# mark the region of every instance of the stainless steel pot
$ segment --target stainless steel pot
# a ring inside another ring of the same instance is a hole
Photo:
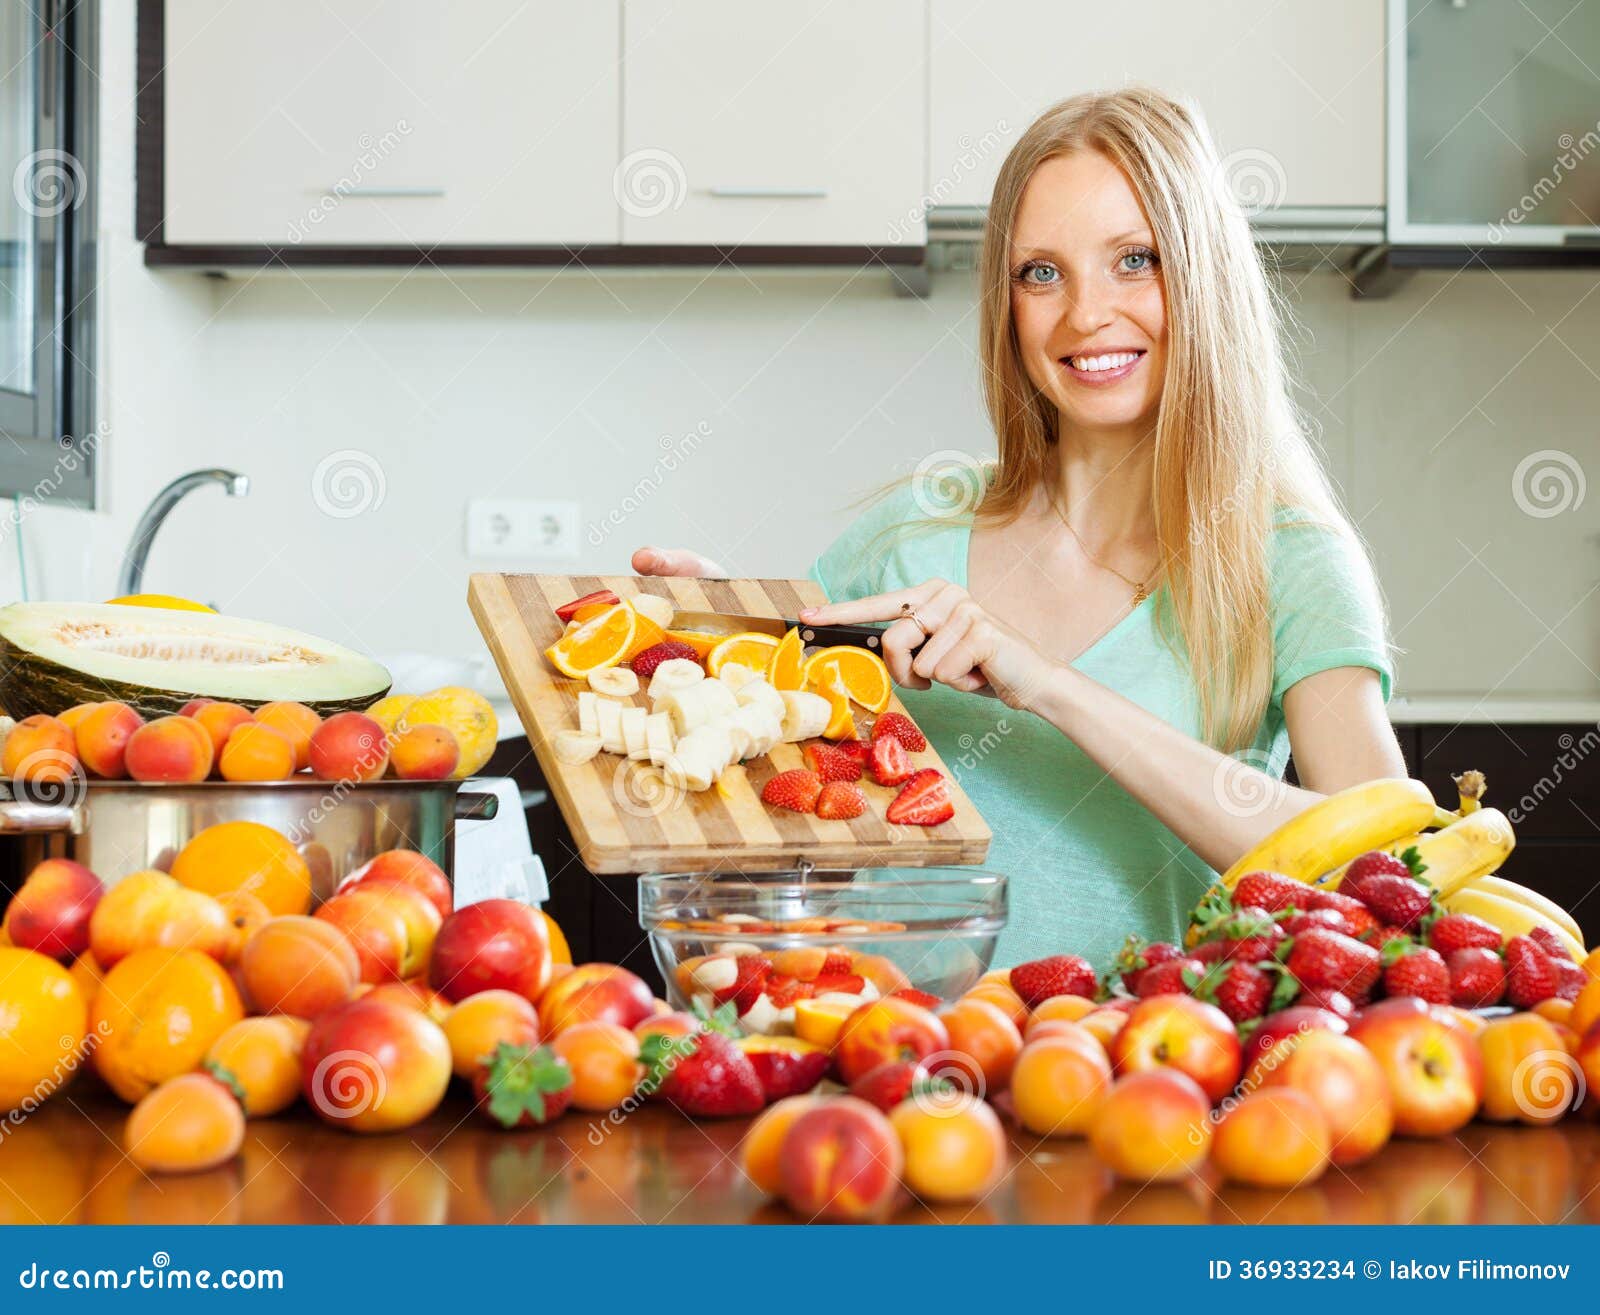
[[[0,784],[0,834],[22,838],[22,873],[47,857],[67,857],[86,865],[108,884],[142,868],[168,869],[182,845],[204,828],[223,821],[248,820],[265,824],[289,837],[311,865],[316,900],[328,897],[344,877],[384,850],[404,846],[427,854],[453,878],[454,826],[458,820],[491,820],[499,803],[495,794],[461,789],[457,781],[385,781],[358,785],[309,779],[247,784],[212,782],[182,785],[74,779],[61,786]]]

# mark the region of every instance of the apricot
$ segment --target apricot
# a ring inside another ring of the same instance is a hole
[[[230,932],[230,941],[221,961],[228,964],[236,964],[246,943],[256,930],[272,918],[272,913],[261,899],[247,891],[232,891],[217,898],[224,912]]]
[[[950,1055],[939,1071],[947,1076],[951,1068],[965,1075],[967,1088],[980,1096],[1005,1090],[1013,1065],[1023,1046],[1023,1040],[1014,1023],[998,1006],[982,999],[964,998],[943,1007],[937,1015],[945,1025],[949,1038]]]
[[[1556,1024],[1570,1026],[1574,1005],[1574,1001],[1558,997],[1550,997],[1539,1002],[1532,1007],[1532,1012]]]
[[[1246,1094],[1224,1112],[1215,1130],[1211,1151],[1212,1162],[1229,1180],[1251,1186],[1286,1189],[1314,1181],[1324,1173],[1329,1163],[1331,1138],[1327,1120],[1316,1102],[1307,1094],[1293,1087],[1273,1086]]]
[[[1330,1136],[1330,1161],[1336,1165],[1350,1165],[1371,1157],[1388,1142],[1393,1128],[1393,1098],[1381,1066],[1363,1044],[1326,1028],[1305,1033],[1285,1052],[1281,1044],[1270,1053],[1278,1057],[1274,1064],[1258,1060],[1244,1085],[1290,1086],[1310,1097],[1326,1117]]]
[[[1580,1070],[1556,1025],[1535,1013],[1520,1013],[1490,1021],[1476,1037],[1483,1064],[1483,1098],[1479,1113],[1485,1119],[1498,1122],[1514,1121],[1536,1126],[1560,1121],[1585,1087]]]
[[[193,718],[172,715],[155,719],[138,728],[128,739],[124,753],[126,771],[134,780],[143,782],[194,783],[205,780],[210,773],[214,757],[213,740]]]
[[[453,734],[446,728],[433,725],[418,725],[403,731],[394,742],[390,750],[390,764],[396,776],[406,780],[438,780],[448,778],[455,770],[460,754],[460,748]]]
[[[307,759],[314,774],[321,779],[359,783],[381,779],[388,765],[389,755],[387,739],[382,727],[370,717],[355,711],[334,714],[322,722],[310,736]]]
[[[1160,1067],[1127,1074],[1113,1082],[1090,1124],[1090,1143],[1098,1158],[1120,1176],[1135,1181],[1176,1181],[1189,1175],[1204,1162],[1212,1137],[1209,1098],[1194,1079],[1176,1068]]]
[[[6,777],[51,786],[63,786],[78,774],[78,761],[73,730],[57,718],[36,713],[17,722],[5,739],[0,756],[0,769]]]
[[[1081,1026],[1093,1036],[1109,1051],[1112,1041],[1127,1023],[1128,1015],[1125,1011],[1107,1008],[1098,1008],[1079,1020]]]
[[[1566,1022],[1581,1036],[1586,1035],[1591,1027],[1600,1019],[1600,977],[1591,973],[1590,979],[1586,982],[1573,1003],[1573,1008]],[[1600,950],[1596,950],[1585,963],[1585,970],[1590,972],[1590,967]]]
[[[640,1041],[628,1028],[606,1021],[576,1023],[562,1030],[550,1043],[552,1051],[567,1063],[573,1074],[572,1106],[592,1112],[604,1112],[617,1108],[632,1094],[644,1076],[644,1067],[639,1061]]]
[[[470,1080],[481,1063],[493,1054],[499,1044],[537,1046],[542,1035],[537,1013],[532,1004],[520,995],[504,989],[491,989],[469,996],[455,1004],[444,1018],[442,1026],[451,1047],[453,1070],[456,1076]]]
[[[782,1144],[790,1129],[799,1116],[817,1104],[819,1099],[811,1092],[784,1098],[772,1104],[756,1118],[747,1131],[740,1147],[740,1163],[745,1174],[762,1193],[769,1196],[777,1196],[782,1188],[780,1153]]]
[[[237,782],[254,782],[284,780],[293,774],[295,757],[293,748],[287,738],[274,729],[248,720],[234,728],[219,751],[218,766],[220,773],[225,780]]]
[[[374,985],[363,984],[357,988],[354,997],[371,1000],[383,1000],[416,1010],[442,1026],[452,1007],[448,999],[428,986],[424,980],[415,977],[405,980],[393,980]]]
[[[221,902],[206,893],[187,889],[166,873],[151,869],[133,873],[114,883],[97,902],[89,921],[89,940],[98,962],[108,970],[135,951],[151,948],[195,949],[220,961],[229,955],[235,935]]]
[[[110,701],[90,706],[73,726],[76,753],[86,770],[97,776],[109,779],[122,779],[128,774],[125,759],[127,745],[133,734],[146,723],[140,714],[123,702]]]
[[[171,875],[185,886],[217,895],[240,889],[258,896],[274,915],[307,913],[311,907],[312,879],[308,863],[288,838],[269,826],[249,820],[233,820],[207,826],[185,844],[171,865]]]
[[[279,1013],[310,1019],[348,999],[361,979],[361,964],[356,950],[347,936],[330,922],[303,915],[289,915],[271,918],[252,934],[241,952],[240,967],[247,994],[256,1009],[264,1013]]]
[[[268,1117],[288,1108],[299,1097],[301,1080],[300,1059],[310,1023],[284,1014],[244,1018],[225,1029],[206,1052],[204,1068],[236,1090],[247,1118]]]
[[[974,998],[986,1001],[999,1007],[1019,1030],[1026,1025],[1029,1015],[1028,1007],[1021,998],[1006,982],[991,980],[980,982],[964,994],[963,998]]]
[[[281,733],[293,748],[296,771],[304,770],[309,764],[309,745],[311,736],[321,723],[321,717],[312,709],[301,703],[290,701],[279,701],[261,705],[254,713],[255,722]]]
[[[951,1101],[923,1102],[914,1099],[901,1102],[888,1114],[890,1125],[900,1141],[904,1154],[904,1180],[912,1192],[925,1201],[948,1203],[978,1201],[998,1184],[1007,1163],[1006,1139],[998,1116],[982,1098],[965,1092]]]
[[[102,705],[97,702],[87,702],[75,705],[56,715],[56,719],[69,728],[75,731],[80,722],[94,709]]]
[[[1053,1020],[1078,1021],[1098,1008],[1094,1001],[1086,997],[1072,994],[1049,997],[1040,1003],[1031,1013],[1023,1033],[1025,1040],[1035,1024]]]
[[[799,1114],[783,1138],[778,1153],[781,1194],[787,1206],[805,1220],[857,1223],[880,1219],[893,1208],[899,1193],[899,1181],[904,1165],[904,1152],[899,1139],[885,1115],[870,1104],[849,1095],[821,1100]]]
[[[239,704],[225,701],[211,701],[198,708],[191,714],[193,721],[203,729],[211,740],[214,757],[219,758],[234,731],[253,719],[248,710]]]
[[[1074,1023],[1059,1019],[1050,1024],[1063,1031],[1035,1037],[1022,1048],[1010,1076],[1011,1101],[1019,1125],[1038,1136],[1079,1136],[1088,1132],[1112,1084],[1111,1065],[1097,1039]]]
[[[245,1116],[238,1100],[225,1084],[207,1073],[187,1073],[168,1079],[140,1099],[127,1118],[123,1139],[124,1148],[134,1164],[148,1172],[180,1173],[211,1169],[232,1159],[241,1149],[245,1133]]]

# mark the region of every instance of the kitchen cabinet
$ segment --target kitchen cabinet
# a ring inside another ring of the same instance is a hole
[[[1194,97],[1204,109],[1238,192],[1248,202],[1291,207],[1377,207],[1384,201],[1384,0],[1294,0],[1270,6],[1251,0],[1218,0],[1201,6],[1185,0],[1134,0],[1120,5],[1096,5],[1077,0],[930,0],[930,195],[941,205],[985,205],[1004,154],[1041,110],[1070,94],[1138,82]]]
[[[141,7],[141,22],[164,22],[161,240],[164,244],[299,246],[312,244],[397,246],[615,243],[619,214],[612,191],[619,117],[619,12],[617,4],[563,4],[555,0],[478,0],[466,11],[430,0],[380,0],[354,8],[311,0],[219,6],[211,0],[170,0]]]
[[[926,0],[877,0],[871,5],[841,5],[824,0],[755,5],[739,0],[624,0],[623,153],[617,182],[626,244],[923,245],[925,229],[920,204],[926,156]]]

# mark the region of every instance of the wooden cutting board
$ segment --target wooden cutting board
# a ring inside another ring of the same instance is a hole
[[[896,791],[863,780],[869,811],[852,821],[824,820],[772,808],[760,802],[760,791],[775,772],[804,765],[799,744],[786,744],[727,773],[719,785],[701,793],[663,790],[658,772],[610,753],[578,766],[558,762],[549,744],[554,732],[577,726],[577,695],[586,684],[561,676],[542,655],[563,629],[553,611],[560,603],[608,587],[623,597],[643,591],[665,596],[680,609],[793,618],[800,608],[827,601],[820,587],[811,581],[662,579],[630,577],[474,574],[469,585],[469,603],[586,867],[597,873],[788,869],[805,859],[819,867],[919,866],[982,863],[992,833],[934,750],[915,755],[915,765],[938,767],[947,777],[956,816],[935,827],[889,826],[882,812]],[[630,701],[646,707],[643,691]],[[889,707],[904,711],[897,697]]]

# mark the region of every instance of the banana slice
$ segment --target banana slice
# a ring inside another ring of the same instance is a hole
[[[668,694],[656,706],[655,710],[667,712],[671,718],[675,732],[681,736],[686,735],[698,727],[707,726],[732,716],[738,706],[733,695],[720,681],[706,680],[681,690]]]
[[[739,756],[742,761],[770,752],[782,740],[782,721],[769,708],[761,704],[752,704],[740,707],[727,724],[745,736],[745,742],[740,749]]]
[[[831,715],[831,708],[828,700],[821,696],[805,691],[779,691],[785,707],[782,723],[782,739],[786,742],[794,742],[820,735],[827,726]]]
[[[659,768],[663,766],[667,757],[673,752],[675,741],[671,726],[670,716],[665,713],[651,713],[646,716],[644,727],[647,755],[652,764]]]
[[[736,716],[716,724],[723,727],[729,735],[732,748],[733,760],[742,761],[751,755],[749,748],[752,742],[750,731],[740,724]]]
[[[578,765],[592,760],[601,750],[602,744],[599,736],[576,730],[567,729],[556,732],[551,741],[553,750],[558,760],[564,764]]]
[[[699,662],[686,658],[668,659],[660,664],[652,674],[648,694],[652,701],[659,700],[668,694],[697,684],[705,680],[705,673]]]
[[[664,769],[670,776],[675,770],[681,775],[685,788],[697,791],[708,790],[732,759],[732,743],[727,731],[719,726],[700,726],[678,741]]]
[[[654,594],[640,593],[630,597],[629,601],[637,612],[665,630],[670,627],[675,613],[674,606],[670,600]]]
[[[618,754],[625,753],[626,748],[621,729],[621,714],[624,706],[618,701],[602,697],[597,700],[597,709],[599,720],[599,733],[603,748],[606,752]]]
[[[645,730],[645,725],[648,715],[645,709],[635,706],[624,706],[621,712],[621,731],[625,749],[628,757],[633,760],[643,760],[648,758]]]
[[[781,695],[764,677],[758,677],[740,686],[735,692],[735,698],[740,706],[764,706],[781,721],[785,714],[786,708]]]
[[[717,678],[731,690],[737,691],[746,684],[759,678],[761,674],[751,667],[735,662],[727,662],[719,670]]]
[[[638,692],[639,682],[636,674],[627,668],[614,667],[600,669],[589,674],[588,681],[590,688],[598,694],[611,697],[624,698],[629,697]]]
[[[583,734],[599,736],[599,724],[596,693],[582,690],[578,695],[578,707],[579,729]]]

